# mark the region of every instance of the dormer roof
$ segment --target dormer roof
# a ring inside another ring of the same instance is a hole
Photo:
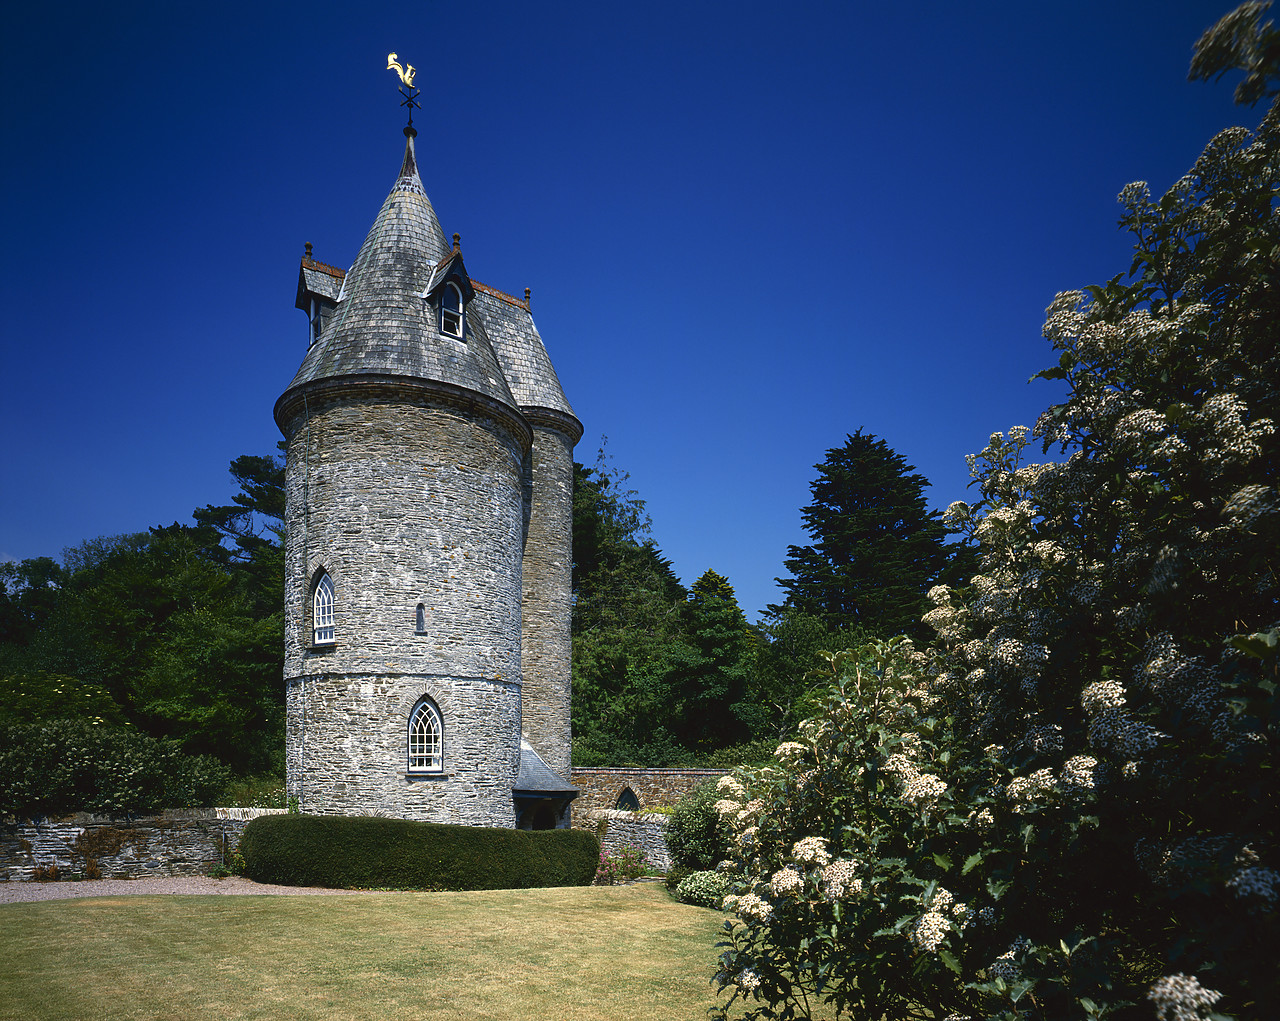
[[[297,390],[313,383],[347,377],[395,377],[432,382],[470,391],[514,409],[516,404],[497,358],[482,329],[471,332],[465,341],[442,335],[434,309],[422,296],[438,267],[450,268],[457,253],[448,245],[419,176],[413,138],[409,135],[400,172],[335,299],[339,299],[329,324],[309,350],[277,409]]]
[[[310,314],[310,299],[314,297],[321,298],[332,304],[337,302],[346,274],[345,270],[316,261],[310,257],[310,243],[307,247],[308,253],[301,260],[297,294],[295,307]]]

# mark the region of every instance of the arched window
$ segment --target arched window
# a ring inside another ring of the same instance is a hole
[[[409,772],[441,772],[443,768],[443,725],[439,710],[429,698],[424,697],[415,706],[409,717],[407,743],[407,764]]]
[[[440,329],[442,333],[459,338],[463,338],[463,303],[461,293],[456,284],[448,282],[441,293],[440,322]]]
[[[425,633],[426,629],[425,606],[423,603],[419,603],[416,608],[415,623],[415,631],[420,634]]]
[[[313,629],[313,644],[318,645],[335,644],[334,613],[334,586],[327,572],[322,569],[317,576],[313,591],[312,613]]]
[[[629,785],[622,789],[617,798],[615,804],[615,809],[634,812],[639,811],[640,805],[638,797],[634,791]]]

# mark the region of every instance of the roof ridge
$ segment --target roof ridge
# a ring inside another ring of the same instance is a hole
[[[528,311],[530,310],[530,306],[529,302],[518,298],[500,290],[471,279],[472,286],[477,290]]]
[[[324,272],[338,279],[345,279],[346,274],[346,270],[317,261],[313,259],[309,259],[304,256],[301,261],[303,268]]]

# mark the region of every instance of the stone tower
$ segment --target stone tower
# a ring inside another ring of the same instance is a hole
[[[287,789],[305,813],[368,814],[489,826],[564,827],[575,790],[569,782],[572,449],[583,431],[567,401],[524,301],[471,280],[463,263],[459,234],[448,244],[421,181],[410,127],[401,170],[349,272],[303,257],[296,302],[310,319],[310,346],[296,375],[275,406],[275,417],[286,439],[286,613]]]

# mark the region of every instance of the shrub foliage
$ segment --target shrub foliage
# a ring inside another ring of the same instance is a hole
[[[0,816],[37,817],[83,811],[106,814],[144,813],[170,808],[211,806],[228,781],[229,769],[210,756],[189,756],[172,745],[127,728],[96,725],[84,720],[58,720],[0,727]]]
[[[820,1000],[860,1018],[1268,1018],[1280,996],[1280,976],[1269,948],[1280,942],[1276,689],[1280,616],[1280,507],[1275,419],[1280,412],[1280,115],[1273,106],[1255,133],[1233,128],[1216,135],[1190,172],[1157,200],[1142,183],[1122,190],[1123,224],[1136,241],[1131,275],[1055,298],[1044,329],[1059,362],[1041,375],[1066,382],[1067,399],[1041,416],[1034,434],[1064,457],[1055,463],[1026,464],[1030,429],[997,433],[970,462],[979,499],[949,507],[945,520],[969,533],[980,561],[970,586],[931,590],[933,645],[920,651],[902,642],[831,659],[835,685],[824,712],[778,749],[779,764],[721,780],[720,814],[734,827],[739,874],[718,979],[758,1017],[805,1016]],[[1202,39],[1193,70],[1202,78],[1243,66],[1253,99],[1278,93],[1280,34],[1258,21],[1263,5],[1247,3]]]
[[[246,827],[239,848],[245,862],[245,876],[262,883],[339,888],[398,888],[440,890],[514,889],[521,888],[590,885],[599,863],[599,843],[593,834],[579,829],[527,831],[435,824],[395,819],[288,814],[258,817]]]

